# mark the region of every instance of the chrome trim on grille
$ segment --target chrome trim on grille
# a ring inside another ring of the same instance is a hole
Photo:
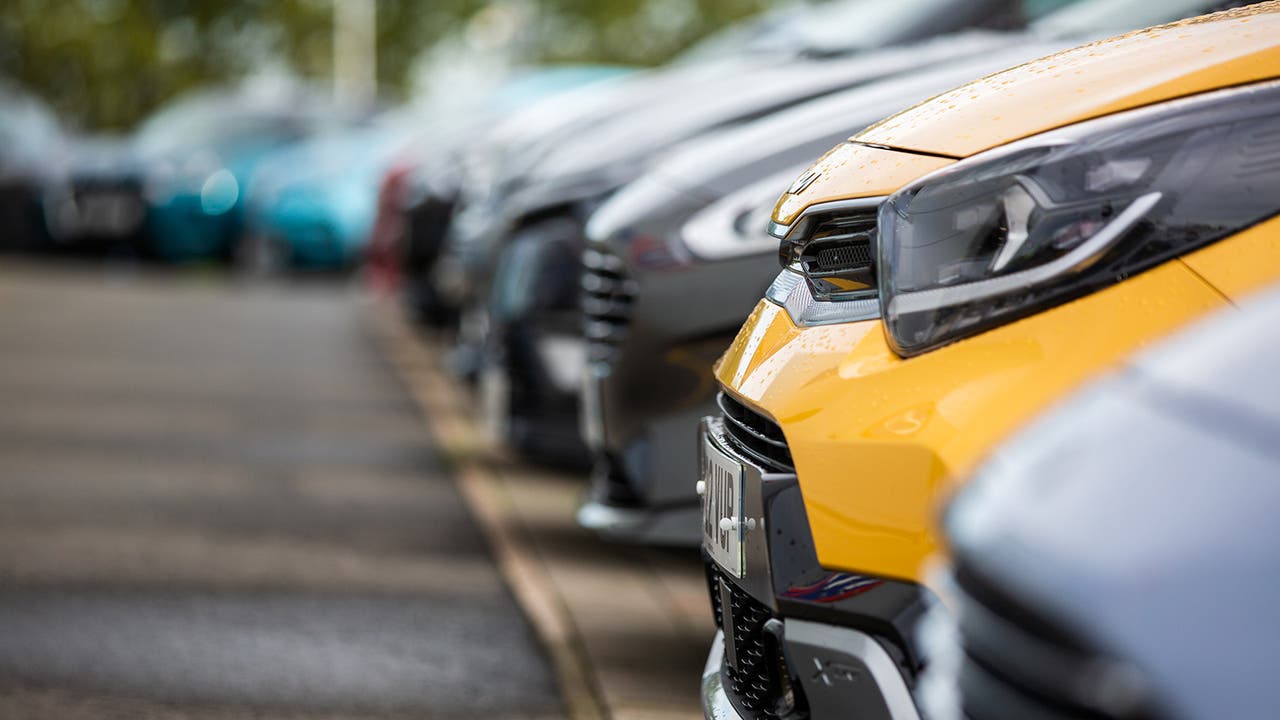
[[[884,195],[875,197],[847,199],[815,204],[804,209],[791,224],[784,225],[771,220],[769,227],[769,233],[780,240],[787,241],[798,231],[802,232],[807,229],[809,222],[815,215],[846,211],[861,211],[878,209],[882,202],[887,199]]]
[[[852,300],[818,300],[802,274],[790,269],[784,269],[773,282],[765,294],[766,299],[784,308],[794,323],[799,326],[811,326],[852,322],[877,319],[881,317],[879,299],[875,297]]]
[[[875,215],[885,197],[849,199],[815,204],[804,209],[790,225],[770,221],[769,233],[780,240],[780,259],[786,267],[766,293],[766,299],[786,309],[792,321],[799,326],[823,325],[876,319],[880,317],[879,299],[873,287],[855,292],[846,291],[834,292],[826,278],[837,277],[851,269],[832,268],[828,271],[816,271],[810,266],[815,259],[805,259],[805,249],[811,245],[835,259],[844,258],[850,262],[861,256],[862,247],[843,247],[841,240],[851,240],[875,232]],[[844,220],[860,220],[862,228],[847,236],[809,237],[833,223],[839,224],[841,213],[853,216]]]
[[[766,291],[765,298],[778,305],[784,306],[787,298],[797,285],[805,285],[803,275],[793,270],[784,269],[775,279]]]

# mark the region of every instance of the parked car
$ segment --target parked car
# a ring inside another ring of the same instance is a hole
[[[379,182],[401,148],[416,133],[412,118],[394,114],[362,126],[334,128],[272,152],[258,163],[247,189],[243,264],[260,272],[270,272],[286,268],[336,271],[350,268],[363,259],[375,220]]]
[[[807,164],[857,129],[959,84],[1065,47],[1046,43],[1026,43],[815,100],[686,144],[607,200],[588,221],[582,300],[585,374],[556,354],[544,352],[547,342],[566,343],[577,336],[577,308],[566,307],[561,324],[570,328],[569,337],[558,339],[549,331],[534,336],[535,355],[526,359],[523,371],[541,378],[539,386],[566,394],[565,406],[582,392],[581,432],[593,454],[592,493],[577,515],[580,523],[613,539],[694,546],[701,542],[700,502],[688,480],[697,468],[696,430],[700,418],[717,410],[712,367],[777,272],[777,242],[766,234],[768,213],[706,208],[752,181],[787,171],[750,195],[761,207],[770,207]],[[494,327],[528,335],[556,321],[552,312],[509,317],[494,309]],[[574,367],[566,385],[555,382],[556,372]],[[543,244],[540,252],[560,252],[553,245]],[[505,346],[514,353],[514,337]]]
[[[117,249],[135,254],[140,248],[146,210],[141,176],[129,141],[125,138],[106,136],[88,136],[70,140],[65,158],[43,192],[42,201],[43,213],[52,244],[61,250],[98,251]]]
[[[41,211],[41,200],[44,190],[65,155],[65,139],[61,128],[53,114],[42,102],[17,88],[0,85],[0,225],[5,231],[0,237],[0,250],[34,250],[45,246],[47,238]]]
[[[179,98],[144,122],[135,136],[134,151],[142,171],[147,213],[145,225],[147,251],[163,260],[179,262],[234,258],[244,227],[245,189],[256,164],[273,151],[307,137],[321,125],[335,119],[327,105],[303,91],[289,90],[262,94],[239,91],[207,91]]]
[[[524,275],[536,278],[522,286],[537,289],[538,296],[519,299],[521,314],[512,322],[477,305],[471,334],[462,337],[481,349],[480,374],[497,427],[507,429],[503,440],[526,455],[542,457],[580,457],[587,453],[577,432],[577,401],[547,385],[544,377],[525,373],[537,336],[557,332],[560,316],[577,311],[576,291],[564,288],[564,281],[576,276],[586,219],[611,193],[640,175],[662,153],[689,139],[757,118],[810,99],[921,68],[991,51],[1016,42],[1011,34],[981,33],[949,36],[840,59],[814,60],[754,67],[728,66],[685,73],[672,69],[662,92],[656,99],[575,133],[541,156],[524,181],[500,196],[498,206],[478,217],[465,212],[451,229],[474,233],[463,244],[469,261],[462,263],[461,277],[476,298],[505,293]],[[991,11],[1008,6],[1002,2],[984,6]],[[972,3],[956,3],[972,11]],[[536,254],[531,247],[548,248]]]
[[[1049,717],[1217,719],[1270,717],[1280,700],[1274,651],[1280,636],[1271,617],[1280,591],[1280,570],[1277,566],[1280,460],[1274,448],[1280,433],[1280,385],[1271,360],[1280,349],[1280,338],[1273,330],[1280,317],[1280,294],[1273,290],[1212,318],[1126,363],[1124,367],[1052,411],[986,461],[947,512],[950,613],[935,612],[926,623],[926,641],[935,659],[920,685],[920,699],[934,720],[971,717],[1020,719]],[[1273,219],[1258,227],[1274,241],[1280,228]]]
[[[877,124],[831,151],[783,195],[772,217],[786,266],[716,368],[724,410],[703,425],[704,550],[719,633],[702,678],[707,717],[843,716],[918,717],[911,691],[928,660],[918,642],[915,621],[937,600],[921,568],[941,547],[932,522],[937,504],[987,452],[1037,412],[1146,344],[1280,277],[1274,202],[1269,201],[1279,165],[1267,164],[1280,100],[1280,3],[1266,3],[1098,41],[978,80]]]
[[[415,318],[428,325],[445,328],[454,326],[459,309],[439,294],[431,278],[462,189],[462,156],[466,148],[501,121],[541,102],[560,104],[572,92],[607,87],[610,81],[629,75],[633,70],[624,66],[590,65],[563,65],[527,69],[506,80],[497,89],[465,107],[437,109],[419,137],[403,149],[402,156],[384,179],[376,235],[371,241],[373,248],[384,248],[395,274],[403,274],[405,303]]]

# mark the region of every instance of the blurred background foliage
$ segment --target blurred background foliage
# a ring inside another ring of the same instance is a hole
[[[65,120],[86,130],[125,130],[162,103],[185,90],[266,74],[293,76],[323,84],[332,82],[334,3],[344,0],[4,0],[0,5],[0,76],[44,98]],[[459,62],[500,69],[549,62],[578,62],[650,65],[665,61],[701,37],[774,3],[766,0],[377,0],[377,73],[380,96],[393,102],[427,90],[449,92],[440,82],[465,83],[465,75],[440,71]]]

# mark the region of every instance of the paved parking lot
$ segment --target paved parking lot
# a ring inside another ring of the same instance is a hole
[[[0,718],[450,717],[547,718],[565,715],[553,668],[493,561],[487,544],[440,462],[414,404],[370,338],[362,306],[343,285],[246,286],[198,273],[165,278],[118,268],[90,267],[72,271],[10,266],[0,271],[0,589]]]
[[[425,343],[389,309],[364,303],[346,283],[242,284],[215,273],[162,274],[119,266],[60,267],[6,263],[0,267],[0,583],[0,715],[4,718],[520,718],[697,718],[698,674],[712,629],[695,553],[606,546],[571,523],[582,479],[524,466],[498,454],[479,435],[467,395],[440,370],[443,348]]]

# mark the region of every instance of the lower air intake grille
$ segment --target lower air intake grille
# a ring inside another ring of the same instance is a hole
[[[776,668],[777,658],[772,638],[766,630],[766,623],[775,618],[770,609],[736,587],[713,562],[705,560],[711,602],[717,627],[725,630],[725,644],[731,644],[737,660],[737,669],[730,667],[727,662],[722,668],[722,677],[733,702],[748,720],[778,720],[777,710],[785,690]],[[726,629],[724,598],[728,598],[731,626]],[[731,650],[726,646],[726,657]]]
[[[716,397],[722,413],[726,433],[737,449],[752,461],[760,464],[773,471],[790,473],[794,472],[793,460],[782,431],[773,421],[750,408],[726,393],[722,392]]]
[[[870,245],[849,245],[822,249],[818,251],[816,260],[818,269],[825,272],[846,270],[858,266],[867,266],[872,262]]]
[[[876,208],[869,207],[856,211],[850,211],[826,217],[816,217],[804,237],[791,240],[796,244],[795,257],[807,278],[816,297],[829,300],[836,300],[867,297],[876,291],[875,264],[875,240],[877,229]]]

